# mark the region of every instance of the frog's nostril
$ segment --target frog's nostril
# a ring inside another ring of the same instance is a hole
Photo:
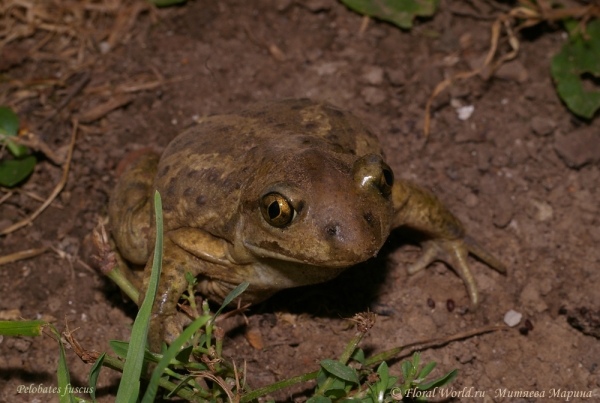
[[[330,236],[336,236],[339,232],[339,225],[336,223],[332,223],[334,224],[329,224],[325,226],[325,232]]]

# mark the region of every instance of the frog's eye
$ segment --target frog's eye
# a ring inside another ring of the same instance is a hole
[[[382,169],[382,173],[379,186],[381,193],[385,196],[390,195],[394,181],[394,175],[391,169],[386,165]]]
[[[295,215],[295,210],[287,199],[278,193],[270,193],[262,197],[261,204],[261,211],[264,218],[270,225],[277,227],[283,227],[289,224],[293,219]]]

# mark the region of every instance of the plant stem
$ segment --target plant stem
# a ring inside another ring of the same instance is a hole
[[[139,299],[139,291],[123,274],[117,267],[115,267],[107,273],[107,276],[118,285],[121,290],[135,303],[137,304]]]
[[[357,331],[346,347],[339,360],[342,364],[346,365],[356,348],[364,336],[366,332]],[[329,375],[328,376],[324,383],[319,387],[315,393],[315,396],[321,395],[330,388],[335,381],[336,377]]]
[[[189,389],[179,388],[175,394],[180,397],[192,402],[203,403],[208,403],[208,400],[204,399]],[[124,362],[108,355],[106,355],[104,361],[102,365],[108,368],[122,372],[124,367]],[[169,391],[174,391],[178,386],[177,384],[170,382],[165,379],[161,378],[158,383],[159,386]],[[149,379],[149,375],[142,373],[142,378]]]
[[[273,392],[293,385],[299,383],[308,381],[316,378],[319,371],[315,371],[277,382],[262,388],[257,389],[246,395],[241,398],[240,403],[244,403],[249,402],[259,397]]]
[[[357,331],[353,338],[350,341],[342,354],[339,359],[340,362],[345,365],[347,363],[354,352],[357,346],[365,335],[365,333],[360,331]]]

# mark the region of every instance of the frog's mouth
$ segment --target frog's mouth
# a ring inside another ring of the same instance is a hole
[[[352,252],[345,251],[345,253],[332,253],[326,254],[328,258],[320,259],[318,257],[304,256],[298,256],[297,252],[295,257],[290,256],[278,243],[266,241],[261,242],[261,246],[245,241],[244,245],[251,253],[260,258],[264,258],[280,260],[293,263],[330,268],[347,268],[362,262],[371,257],[376,255],[376,252],[372,254],[359,255]]]

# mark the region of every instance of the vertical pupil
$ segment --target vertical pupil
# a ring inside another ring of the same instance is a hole
[[[384,169],[383,172],[385,181],[388,186],[392,186],[393,184],[393,175],[390,170]]]
[[[274,201],[269,205],[268,210],[269,218],[274,219],[280,215],[280,209],[279,204],[277,201]]]

